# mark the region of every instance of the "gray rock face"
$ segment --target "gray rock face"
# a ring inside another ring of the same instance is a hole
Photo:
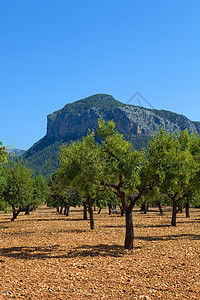
[[[200,122],[193,122],[184,116],[168,111],[149,109],[131,105],[126,105],[115,100],[111,95],[99,94],[66,105],[63,109],[48,115],[47,134],[33,145],[23,156],[24,159],[28,161],[28,166],[35,170],[35,174],[43,173],[43,175],[47,177],[56,170],[58,166],[57,159],[60,145],[64,143],[68,144],[72,140],[80,139],[83,136],[87,134],[88,128],[95,129],[99,118],[102,117],[105,121],[112,120],[115,122],[117,130],[124,135],[126,139],[132,142],[134,149],[139,150],[143,147],[147,147],[152,134],[154,134],[160,127],[169,133],[176,131],[183,130],[187,128],[190,133],[192,131],[200,133]],[[51,163],[48,168],[45,161],[50,161]]]
[[[83,135],[87,132],[88,128],[94,128],[97,126],[97,122],[100,115],[94,110],[96,109],[89,109],[88,111],[83,113],[84,114],[68,114],[64,112],[62,112],[56,117],[55,118],[53,114],[48,115],[47,120],[47,135],[49,138],[53,138],[57,139],[70,136],[75,136],[73,137],[77,138]]]
[[[55,139],[65,138],[69,138],[73,137],[75,139],[79,138],[87,133],[88,128],[93,129],[97,128],[98,119],[101,117],[107,121],[112,120],[116,123],[116,128],[120,133],[132,135],[150,136],[161,128],[169,133],[176,131],[187,129],[191,132],[193,131],[198,132],[200,127],[198,122],[193,122],[183,116],[168,112],[152,110],[130,105],[125,105],[121,103],[116,107],[111,109],[99,107],[99,102],[95,105],[93,101],[91,108],[90,105],[89,100],[86,99],[87,106],[87,110],[85,110],[81,113],[75,112],[77,111],[70,112],[68,105],[58,112],[48,115],[47,120],[47,137]],[[170,117],[168,120],[168,114]],[[112,101],[117,101],[113,99]]]
[[[159,128],[162,128],[168,132],[170,132],[179,130],[178,126],[156,115],[152,112],[143,108],[131,106],[127,106],[125,107],[121,107],[116,109],[110,114],[109,118],[114,120],[115,121],[117,130],[122,133],[126,133],[136,135],[145,135],[149,136],[159,130]]]

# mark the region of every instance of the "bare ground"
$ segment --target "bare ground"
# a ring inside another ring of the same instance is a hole
[[[92,233],[89,228],[89,221],[83,221],[81,209],[71,210],[69,218],[58,214],[53,209],[42,206],[28,216],[20,215],[15,222],[10,222],[11,214],[0,213],[0,299],[81,299],[196,299],[200,299],[200,210],[192,209],[190,218],[186,219],[184,213],[178,215],[176,228],[170,227],[171,215],[170,209],[165,209],[164,215],[160,216],[158,211],[152,210],[146,215],[141,214],[138,210],[134,211],[135,238],[133,251],[128,251],[123,249],[125,233],[125,219],[118,214],[109,216],[105,208],[99,215],[94,211],[95,229]]]

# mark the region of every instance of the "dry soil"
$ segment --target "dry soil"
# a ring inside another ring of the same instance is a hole
[[[134,227],[135,232],[134,249],[130,251],[123,249],[125,233],[125,219],[118,214],[108,215],[108,209],[103,209],[100,215],[94,212],[95,230],[90,232],[89,221],[83,221],[81,208],[73,209],[68,217],[56,213],[55,209],[42,206],[28,216],[21,214],[16,221],[10,223],[11,213],[0,213],[0,299],[81,299],[181,299],[200,299],[200,210],[191,208],[191,217],[186,219],[184,212],[177,217],[177,227],[170,227],[171,215],[169,208],[165,208],[163,217],[154,207],[145,215],[140,213],[139,208],[134,211]]]

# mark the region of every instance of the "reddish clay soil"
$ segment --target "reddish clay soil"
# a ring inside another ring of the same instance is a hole
[[[164,215],[160,216],[159,212],[153,209],[145,215],[140,213],[139,208],[134,211],[134,220],[135,232],[134,249],[130,251],[123,249],[125,233],[125,219],[118,214],[108,216],[108,209],[103,209],[100,215],[94,212],[95,230],[91,232],[89,228],[89,221],[82,221],[83,212],[80,208],[71,210],[69,217],[57,214],[55,210],[42,206],[28,216],[21,214],[15,222],[10,222],[11,214],[0,213],[0,299],[88,299],[191,299],[200,299],[200,210],[191,208],[191,217],[186,219],[184,212],[177,217],[177,227],[170,227],[171,213],[167,207],[164,211]]]

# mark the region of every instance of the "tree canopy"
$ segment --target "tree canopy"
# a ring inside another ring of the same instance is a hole
[[[160,132],[151,140],[148,155],[147,157],[152,170],[155,169],[158,175],[159,180],[157,185],[161,193],[166,193],[171,200],[173,205],[172,224],[174,227],[176,224],[176,207],[178,202],[183,199],[190,196],[195,193],[198,189],[199,183],[198,177],[200,168],[199,161],[199,152],[197,151],[199,142],[199,137],[194,135],[189,135],[187,130],[178,133],[168,134],[161,129]]]
[[[68,146],[63,146],[59,159],[60,165],[58,171],[59,172],[62,185],[68,186],[73,189],[77,190],[80,196],[87,201],[89,207],[90,219],[90,223],[91,229],[94,229],[94,224],[92,206],[92,202],[95,197],[100,185],[102,170],[102,161],[100,161],[99,149],[99,145],[94,142],[94,134],[93,132],[84,137],[83,137],[81,141],[77,141],[72,143]]]

